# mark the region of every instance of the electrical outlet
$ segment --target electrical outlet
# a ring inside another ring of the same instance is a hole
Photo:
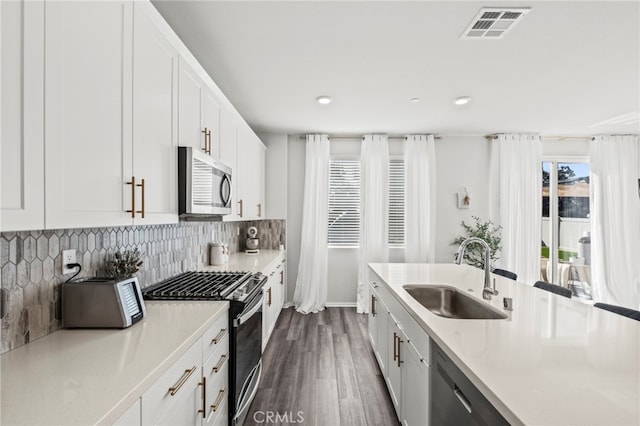
[[[78,268],[69,268],[65,265],[76,263],[76,249],[70,249],[68,250],[63,250],[62,255],[62,273],[67,274],[75,272]]]

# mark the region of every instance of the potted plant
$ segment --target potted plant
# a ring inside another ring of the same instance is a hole
[[[106,261],[105,270],[107,275],[112,278],[129,277],[133,276],[140,268],[143,263],[140,259],[141,254],[137,247],[132,250],[129,249],[116,251],[112,257]]]
[[[463,220],[461,223],[465,234],[456,237],[451,244],[458,246],[465,240],[472,237],[476,237],[485,241],[489,246],[491,250],[490,259],[492,263],[498,259],[501,248],[501,235],[502,227],[494,224],[490,220],[482,221],[478,216],[472,216],[474,224],[466,224]],[[484,252],[482,246],[478,244],[470,244],[467,248],[464,254],[464,259],[467,264],[480,268],[484,268]]]

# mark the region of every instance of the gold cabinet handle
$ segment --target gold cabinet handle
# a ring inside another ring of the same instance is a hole
[[[225,388],[219,391],[219,394],[214,404],[212,405],[211,406],[212,411],[215,412],[219,407],[223,400],[227,390],[226,386]]]
[[[404,362],[404,361],[401,360],[401,343],[405,342],[402,340],[401,339],[399,335],[398,335],[397,339],[398,341],[397,348],[398,346],[397,353],[397,365],[398,367],[402,366],[400,364]]]
[[[260,202],[259,204],[258,202],[257,206],[258,210],[258,215],[256,216],[260,217],[262,216],[261,207],[262,207]]]
[[[376,308],[376,300],[375,295],[372,294],[371,297],[371,310],[372,316],[376,316],[377,315]]]
[[[211,130],[209,129],[207,133],[207,152],[210,156],[211,154]]]
[[[217,373],[221,368],[228,356],[228,352],[227,354],[223,354],[217,364],[212,368],[212,372]]]
[[[196,371],[197,367],[193,366],[191,370],[185,370],[184,374],[183,375],[176,385],[172,386],[174,387],[169,388],[170,395],[173,396],[177,393],[184,384],[195,371]]]
[[[204,134],[204,145],[203,152],[208,153],[208,130],[206,126],[202,131],[200,132]]]
[[[135,176],[132,176],[131,181],[129,182],[125,182],[126,185],[131,185],[131,192],[132,190],[131,197],[131,208],[130,210],[126,210],[126,212],[131,213],[131,217],[135,219],[135,212],[136,214],[135,207],[135,191],[136,185],[135,180]]]
[[[393,361],[396,361],[398,356],[397,351],[397,339],[398,337],[396,333],[394,331],[393,336]]]
[[[141,210],[137,211],[136,212],[136,213],[140,213],[142,218],[145,218],[145,179],[142,179],[140,184],[138,184],[134,185],[141,188],[142,201],[141,204]]]
[[[272,289],[271,287],[267,290],[268,296],[268,300],[267,305],[270,306],[271,306],[272,302]]]
[[[202,413],[202,417],[205,418],[206,416],[206,377],[202,377],[202,382],[199,383],[199,386],[202,386],[202,409],[197,410],[197,413]]]
[[[239,207],[239,216],[242,217],[243,217],[243,201],[242,199],[238,201]]]
[[[216,337],[212,339],[211,343],[216,344],[218,344],[227,333],[227,329],[225,327],[223,330],[222,328]]]

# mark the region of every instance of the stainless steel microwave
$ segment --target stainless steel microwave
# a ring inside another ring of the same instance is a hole
[[[202,151],[189,147],[178,147],[178,177],[179,213],[181,217],[185,218],[203,216],[218,216],[232,214],[232,169]]]

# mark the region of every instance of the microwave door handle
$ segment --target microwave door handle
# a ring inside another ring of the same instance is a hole
[[[232,187],[229,175],[225,173],[222,179],[220,186],[220,196],[223,206],[228,206],[232,198]],[[225,196],[225,192],[228,192],[228,196],[226,198]],[[225,187],[228,188],[228,191],[225,191]]]
[[[233,323],[234,327],[238,327],[245,322],[252,316],[257,312],[262,309],[262,302],[263,298],[261,294],[261,296],[255,298],[256,302],[255,302],[254,306],[247,311],[242,313],[238,318],[234,319]]]

